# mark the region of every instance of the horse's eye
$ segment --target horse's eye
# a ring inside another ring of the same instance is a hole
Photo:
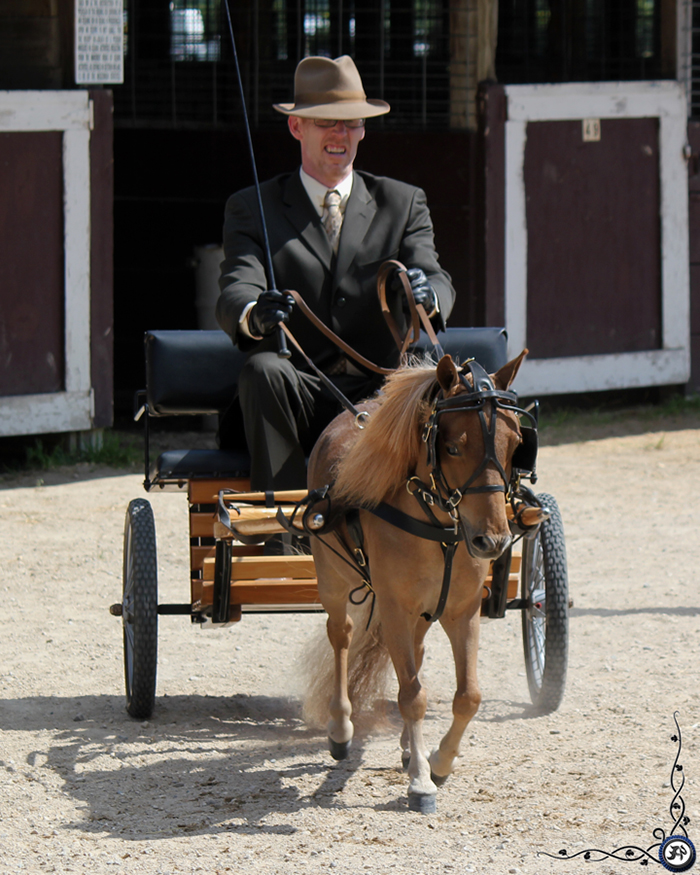
[[[456,445],[452,445],[448,444],[446,448],[449,455],[454,456],[460,456],[460,449]]]

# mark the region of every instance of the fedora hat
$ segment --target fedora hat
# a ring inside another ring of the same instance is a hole
[[[293,115],[305,118],[323,118],[345,120],[378,116],[390,111],[390,105],[382,100],[368,100],[364,91],[359,73],[351,56],[344,55],[336,59],[314,56],[303,59],[296,68],[294,84],[294,103],[273,104],[274,109],[286,115]]]

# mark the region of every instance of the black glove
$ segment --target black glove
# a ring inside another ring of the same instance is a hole
[[[437,297],[435,292],[422,269],[418,268],[410,268],[405,271],[414,295],[416,305],[421,304],[429,317],[433,315],[437,308]],[[400,272],[396,270],[392,283],[392,290],[398,292],[404,291],[400,278]],[[404,312],[408,313],[410,310],[408,301],[404,295],[402,305]]]
[[[251,310],[249,316],[249,327],[252,335],[265,336],[272,334],[280,322],[287,323],[295,302],[293,297],[288,293],[273,289],[260,293],[256,304]]]

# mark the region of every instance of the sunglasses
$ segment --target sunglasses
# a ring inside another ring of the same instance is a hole
[[[365,123],[365,119],[351,119],[347,120],[325,119],[312,119],[315,125],[322,128],[332,128],[340,122],[342,122],[347,128],[356,129],[364,127]]]

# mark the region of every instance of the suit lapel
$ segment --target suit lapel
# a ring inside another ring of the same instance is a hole
[[[334,288],[338,286],[357,254],[377,211],[376,203],[367,188],[364,181],[358,174],[354,173],[353,187],[346,207],[334,274]]]
[[[299,173],[295,171],[288,179],[284,191],[285,215],[309,249],[321,262],[330,273],[333,253],[326,234],[302,184]]]

